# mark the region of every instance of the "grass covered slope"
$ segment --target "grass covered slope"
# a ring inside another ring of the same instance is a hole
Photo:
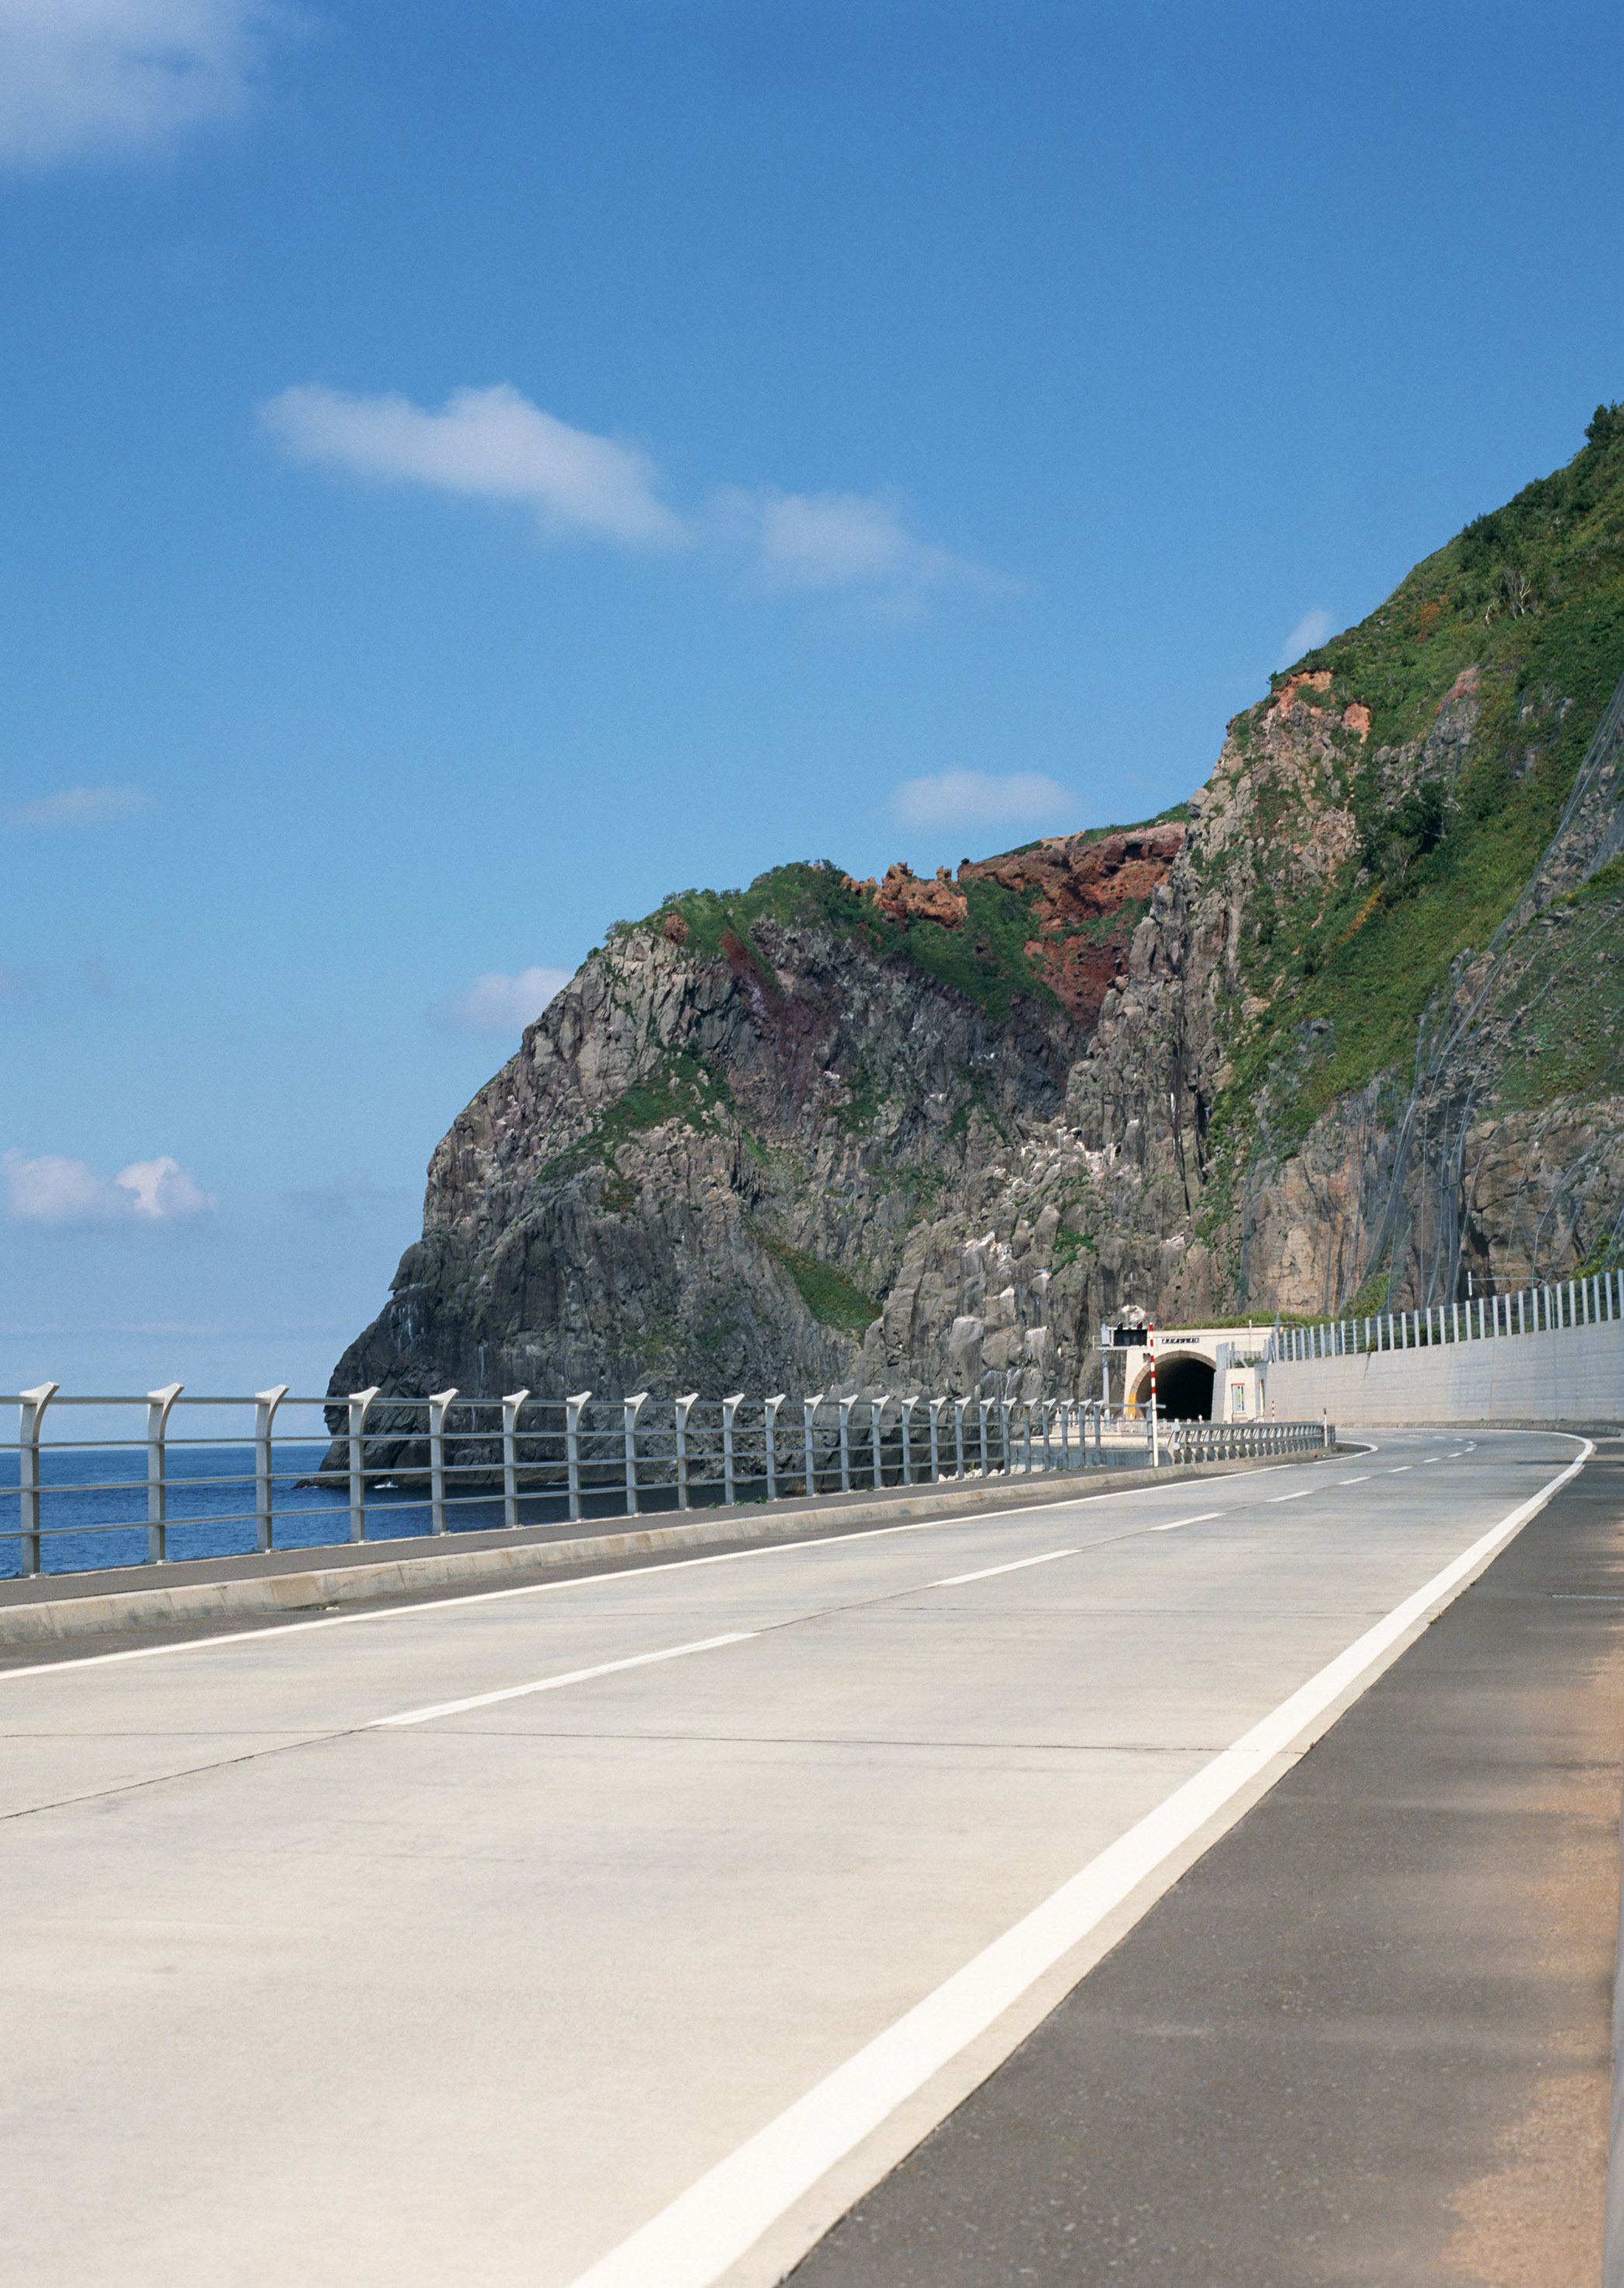
[[[1322,866],[1315,878],[1288,883],[1258,871],[1238,954],[1240,990],[1228,1015],[1232,1069],[1213,1124],[1215,1151],[1246,1130],[1265,1074],[1276,1139],[1302,1138],[1326,1108],[1390,1069],[1410,1073],[1423,1013],[1506,922],[1558,825],[1580,760],[1624,670],[1624,407],[1601,407],[1574,461],[1472,524],[1415,568],[1376,611],[1272,679],[1271,697],[1234,721],[1217,781],[1252,778],[1251,839],[1302,831],[1291,786],[1271,768],[1271,734],[1291,716],[1318,751]],[[1594,1055],[1572,1065],[1576,1085],[1617,1085],[1617,1061]]]

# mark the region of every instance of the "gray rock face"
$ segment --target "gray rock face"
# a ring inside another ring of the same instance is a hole
[[[1008,1180],[996,1157],[1061,1106],[1073,1028],[1061,1009],[1033,1005],[998,1025],[962,996],[829,931],[761,924],[753,934],[772,972],[741,956],[698,959],[654,928],[629,933],[593,957],[527,1034],[521,1051],[462,1115],[432,1156],[421,1240],[403,1257],[390,1304],[341,1361],[333,1386],[420,1392],[455,1382],[470,1397],[511,1389],[810,1389],[856,1387],[864,1351],[920,1354],[978,1388],[981,1369],[951,1326],[982,1304],[991,1253],[956,1243],[978,1203],[997,1199]],[[1006,1287],[987,1306],[1003,1333],[1042,1307],[1023,1251],[1021,1282],[1005,1246]]]

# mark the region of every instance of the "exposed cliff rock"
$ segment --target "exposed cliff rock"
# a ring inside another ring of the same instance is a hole
[[[1428,559],[1372,618],[1311,655],[1231,725],[1212,779],[1180,812],[1139,828],[1057,838],[921,880],[903,863],[865,883],[827,863],[783,867],[739,894],[685,893],[612,933],[455,1124],[431,1163],[423,1238],[406,1252],[389,1305],[338,1364],[333,1389],[597,1390],[933,1388],[1024,1394],[1092,1386],[1091,1331],[1125,1300],[1165,1319],[1382,1308],[1557,1275],[1614,1259],[1624,1200],[1624,782],[1614,688],[1624,669],[1624,422],[1604,409],[1577,460]]]

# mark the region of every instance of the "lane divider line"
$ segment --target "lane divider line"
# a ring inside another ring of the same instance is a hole
[[[1085,1866],[1050,1897],[570,2284],[582,2288],[709,2288],[796,2200],[1014,2003],[1277,1758],[1438,1602],[1452,1598],[1585,1464],[1596,1449],[1588,1439],[1579,1458],[1465,1551]]]
[[[504,1688],[375,1720],[364,1728],[400,1728],[576,1684],[603,1676],[655,1664],[752,1639],[759,1631],[732,1633],[601,1664],[508,1688]]]
[[[1224,1515],[1225,1512],[1209,1512],[1176,1520],[1147,1528],[1150,1532],[1165,1532],[1199,1522],[1208,1521]]]
[[[1315,1490],[1311,1488],[1304,1488],[1295,1492],[1279,1497],[1270,1498],[1268,1505],[1275,1505],[1283,1501],[1289,1501],[1303,1498]]]
[[[1338,1482],[1340,1485],[1347,1486],[1368,1482],[1370,1473],[1343,1480]]]
[[[1398,1466],[1388,1473],[1394,1474],[1405,1474],[1414,1466]]]
[[[937,1580],[924,1585],[929,1588],[942,1588],[970,1583],[1077,1555],[1081,1553],[1075,1548],[1067,1548]]]
[[[926,1532],[1030,1518],[1042,1512],[1155,1495],[1161,1490],[1152,1485],[1092,1493],[1029,1506],[942,1516],[764,1543],[652,1564],[622,1563],[605,1570],[434,1598],[304,1620],[280,1621],[270,1614],[262,1626],[8,1668],[0,1665],[0,1684],[20,1677],[56,1674],[70,1669],[149,1659],[234,1644],[269,1641],[292,1634],[399,1621],[453,1609],[476,1610],[500,1601],[657,1577],[678,1571]],[[1264,1474],[1282,1466],[1266,1459],[1251,1466],[1238,1464],[1216,1482],[1224,1483]],[[313,1545],[313,1554],[343,1550],[345,1544]]]

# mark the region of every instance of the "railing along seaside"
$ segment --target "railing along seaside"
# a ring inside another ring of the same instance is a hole
[[[1257,1458],[1319,1448],[1335,1441],[1325,1424],[1172,1422],[1100,1403],[929,1395],[759,1397],[535,1395],[468,1398],[454,1388],[418,1397],[369,1389],[339,1398],[293,1396],[284,1385],[243,1397],[192,1395],[175,1384],[136,1396],[76,1395],[47,1383],[0,1400],[19,1408],[16,1490],[2,1488],[0,1553],[16,1552],[10,1577],[382,1538],[564,1524],[585,1519],[925,1486],[974,1478],[1186,1461]],[[72,1437],[70,1409],[144,1410],[141,1435]]]

